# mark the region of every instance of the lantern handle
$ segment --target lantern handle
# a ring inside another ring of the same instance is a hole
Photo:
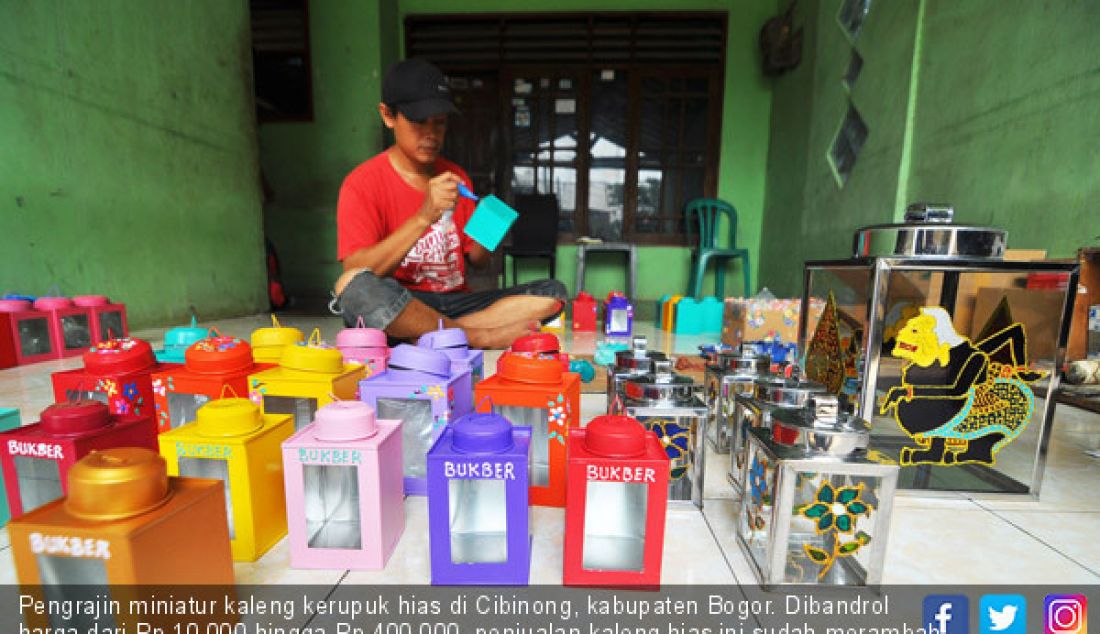
[[[358,315],[356,321],[356,326],[354,326],[358,329],[365,328],[365,324],[364,319],[362,315]]]
[[[77,384],[75,391],[69,391],[66,395],[66,402],[70,404],[74,404],[81,399],[84,391],[85,379],[82,378]]]
[[[273,327],[278,328],[282,328],[282,327],[277,317],[273,312],[271,316]]]
[[[331,391],[327,393],[327,395],[333,402],[341,402],[345,399],[343,399],[337,396],[334,392]]]
[[[489,411],[492,411],[493,404],[493,400],[491,395],[485,395],[477,402],[475,406],[474,411],[480,411],[482,403],[488,400],[489,404]]]
[[[47,289],[44,296],[47,297],[62,297],[62,293],[58,284],[54,283],[49,287]]]
[[[219,395],[219,399],[224,399],[227,390],[231,393],[233,398],[240,398],[236,391],[231,384],[227,383],[223,385],[221,391]]]
[[[611,414],[616,415],[622,415],[625,409],[623,401],[621,396],[617,392],[611,402]]]
[[[210,339],[211,334],[217,337],[222,337],[220,330],[215,326],[213,326],[208,329],[207,335]]]
[[[307,342],[308,346],[315,347],[320,346],[323,342],[320,329],[319,327],[313,329]]]
[[[191,319],[190,327],[193,328],[197,328],[197,317],[194,312],[192,312]]]

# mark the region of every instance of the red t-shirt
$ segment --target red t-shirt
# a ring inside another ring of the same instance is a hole
[[[347,176],[340,190],[337,213],[337,256],[341,261],[359,249],[378,243],[417,213],[426,195],[410,186],[393,167],[385,151],[360,165]],[[452,218],[452,226],[446,229],[442,218],[426,230],[392,274],[395,279],[409,289],[436,292],[454,292],[466,290],[464,253],[468,253],[474,242],[462,231],[474,209],[473,201],[459,196]],[[464,170],[446,159],[438,158],[435,164],[435,175],[450,170],[472,189],[470,181]]]

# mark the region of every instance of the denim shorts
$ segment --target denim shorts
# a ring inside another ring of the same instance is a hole
[[[362,271],[353,278],[334,302],[333,312],[342,315],[344,323],[349,327],[355,327],[361,317],[364,327],[386,329],[411,300],[415,298],[450,319],[456,319],[465,315],[483,310],[504,297],[525,295],[552,298],[565,303],[568,299],[568,293],[564,285],[556,279],[545,279],[506,288],[472,292],[436,293],[407,289],[391,277],[380,278],[369,271]]]

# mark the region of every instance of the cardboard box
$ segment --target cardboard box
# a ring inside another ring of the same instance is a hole
[[[726,298],[721,339],[723,344],[738,345],[744,341],[777,340],[787,343],[797,343],[801,301],[797,299],[774,299],[768,300],[747,298]],[[811,302],[811,311],[808,326],[808,333],[812,333],[825,306],[825,302],[814,298]]]

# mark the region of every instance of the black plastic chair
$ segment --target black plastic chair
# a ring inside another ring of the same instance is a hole
[[[556,252],[558,232],[559,206],[556,196],[552,194],[525,194],[515,196],[513,207],[520,213],[511,230],[511,244],[504,246],[503,254],[512,258],[512,284],[518,283],[517,262],[520,258],[537,258],[549,260],[549,278],[556,278]],[[507,264],[502,267],[503,286],[507,286]]]

